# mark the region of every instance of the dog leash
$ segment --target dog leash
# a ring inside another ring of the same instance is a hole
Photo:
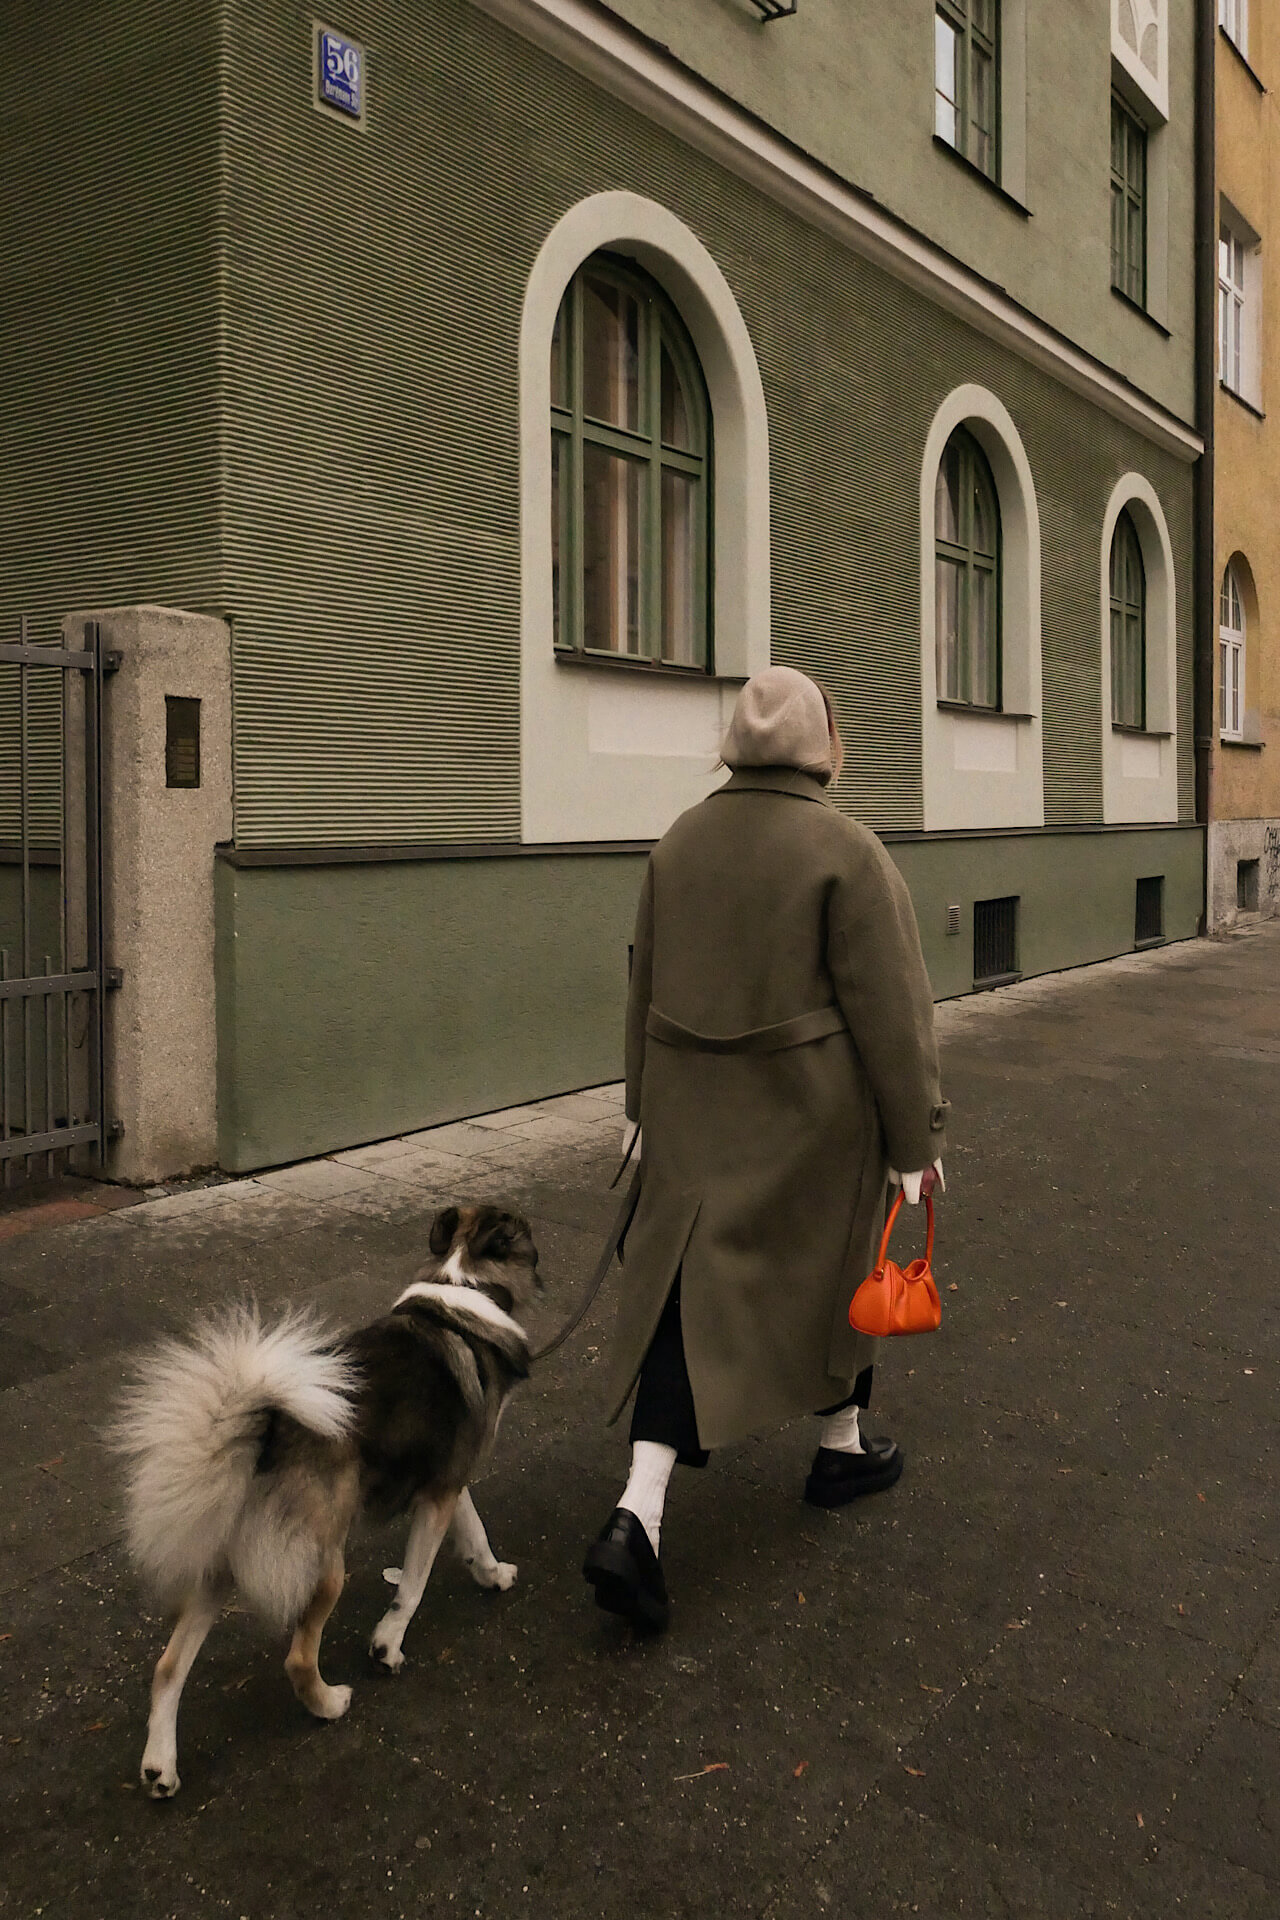
[[[640,1196],[642,1163],[637,1161],[594,1270],[570,1317],[549,1341],[529,1354],[531,1364],[542,1360],[562,1346],[583,1321],[594,1302],[633,1217]],[[631,1158],[641,1131],[637,1126],[610,1187],[616,1188]]]

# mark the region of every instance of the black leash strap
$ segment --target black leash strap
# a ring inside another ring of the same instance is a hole
[[[530,1363],[540,1361],[561,1347],[581,1324],[594,1302],[633,1217],[640,1196],[642,1163],[637,1161],[631,1178],[590,1279],[572,1314],[552,1339],[530,1354]],[[616,1186],[631,1157],[637,1139],[634,1135],[623,1161],[611,1185]]]

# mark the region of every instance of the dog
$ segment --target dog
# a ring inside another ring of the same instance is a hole
[[[298,1700],[321,1720],[338,1720],[350,1705],[351,1688],[325,1684],[318,1663],[321,1634],[344,1584],[344,1542],[358,1514],[382,1521],[407,1511],[412,1516],[402,1569],[387,1569],[397,1595],[374,1630],[369,1654],[391,1673],[404,1666],[402,1644],[446,1533],[479,1586],[507,1590],[518,1569],[495,1558],[467,1486],[492,1445],[506,1400],[529,1373],[528,1337],[514,1316],[543,1284],[528,1222],[488,1206],[438,1212],[429,1231],[430,1258],[381,1320],[337,1336],[296,1312],[266,1327],[253,1306],[240,1306],[200,1323],[188,1339],[168,1341],[139,1361],[109,1439],[125,1463],[129,1550],[139,1572],[178,1621],[155,1669],[141,1781],[152,1798],[167,1799],[179,1790],[176,1729],[180,1694],[200,1646],[233,1592],[267,1623],[293,1630],[285,1668]]]

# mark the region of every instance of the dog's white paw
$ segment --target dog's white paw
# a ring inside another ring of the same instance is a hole
[[[144,1755],[140,1770],[141,1783],[149,1796],[158,1800],[172,1798],[177,1792],[181,1784],[176,1765],[176,1758],[162,1760],[154,1759],[149,1752]]]
[[[404,1656],[399,1643],[390,1635],[379,1630],[376,1630],[369,1648],[371,1658],[390,1672],[398,1673],[404,1665]]]
[[[307,1700],[308,1709],[315,1717],[327,1721],[334,1721],[345,1715],[351,1703],[352,1688],[345,1686],[324,1686]]]
[[[393,1587],[398,1587],[402,1578],[402,1569],[398,1567],[387,1567],[382,1570],[382,1578]]]
[[[484,1588],[503,1591],[507,1591],[516,1583],[519,1568],[514,1564],[495,1561],[487,1567],[471,1567],[472,1574],[477,1584]]]

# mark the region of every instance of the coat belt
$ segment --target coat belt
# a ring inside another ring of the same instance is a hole
[[[803,1045],[847,1029],[847,1021],[838,1006],[830,1005],[775,1024],[732,1035],[708,1035],[686,1028],[651,1006],[646,1019],[646,1034],[673,1048],[719,1054],[763,1054]]]

